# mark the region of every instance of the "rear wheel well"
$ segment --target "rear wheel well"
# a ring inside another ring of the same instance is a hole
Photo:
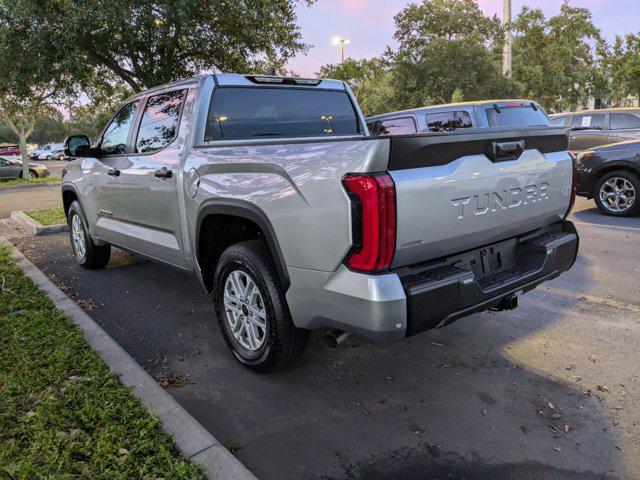
[[[76,194],[73,190],[65,190],[62,194],[63,200],[63,204],[65,215],[67,218],[68,216],[69,209],[74,200],[75,201],[79,199],[78,198]]]
[[[214,272],[217,264],[223,252],[230,246],[239,242],[257,239],[265,239],[264,231],[254,222],[246,218],[232,215],[218,214],[210,214],[203,219],[200,227],[197,256],[204,284],[208,291],[212,291]]]
[[[598,171],[598,173],[594,183],[594,189],[600,179],[605,175],[613,171],[627,171],[635,174],[636,175],[640,176],[640,169],[633,168],[632,166],[626,165],[613,165],[607,166]]]

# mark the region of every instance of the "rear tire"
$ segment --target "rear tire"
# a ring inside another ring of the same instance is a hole
[[[606,215],[621,217],[628,217],[640,214],[640,179],[637,174],[626,170],[615,170],[605,174],[597,181],[594,192],[594,199],[599,210]]]
[[[29,178],[31,179],[38,178],[38,175],[36,171],[30,169],[29,172]]]
[[[69,208],[67,219],[69,229],[70,239],[74,255],[76,261],[81,267],[89,269],[100,269],[105,267],[109,261],[111,250],[110,245],[98,245],[94,243],[90,236],[79,201],[74,201]]]
[[[260,373],[266,373],[285,368],[297,360],[303,354],[309,334],[308,330],[297,328],[293,323],[286,301],[284,290],[276,274],[272,259],[265,243],[259,240],[251,240],[232,245],[225,250],[221,256],[214,274],[214,291],[219,324],[226,342],[236,359],[243,365]]]

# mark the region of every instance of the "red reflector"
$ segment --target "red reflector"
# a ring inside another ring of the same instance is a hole
[[[396,217],[395,186],[389,174],[349,174],[344,177],[343,182],[352,200],[353,240],[354,244],[346,263],[352,269],[364,271],[381,271],[386,270],[390,267],[395,250],[396,232]]]
[[[571,157],[572,161],[572,173],[571,194],[570,203],[567,211],[563,219],[565,219],[569,216],[573,209],[575,202],[576,198],[578,177],[577,164],[577,155],[572,151],[567,151]]]

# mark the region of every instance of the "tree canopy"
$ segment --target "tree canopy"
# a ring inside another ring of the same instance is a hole
[[[129,3],[116,0],[54,0],[43,2],[36,0],[5,0],[0,8],[0,40],[3,50],[18,59],[18,70],[27,62],[34,61],[48,68],[48,72],[40,71],[40,80],[60,81],[67,89],[78,88],[89,89],[101,84],[122,81],[135,91],[205,71],[251,71],[283,66],[290,57],[306,49],[296,23],[295,0],[247,0],[240,2],[221,0],[195,0],[167,1],[137,0]],[[33,70],[27,64],[25,71]]]
[[[409,5],[395,16],[396,31],[394,37],[398,43],[397,50],[388,54],[393,67],[393,83],[396,89],[398,105],[406,108],[437,103],[449,103],[456,90],[467,100],[491,97],[497,98],[513,96],[518,93],[519,86],[502,75],[501,69],[503,29],[500,21],[496,16],[486,17],[474,0],[423,0],[418,3]]]

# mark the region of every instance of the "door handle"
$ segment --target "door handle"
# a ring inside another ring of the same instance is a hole
[[[165,167],[162,167],[164,168],[155,171],[155,177],[163,179],[173,178],[172,177],[173,172]]]
[[[111,176],[116,177],[120,176],[121,171],[117,168],[116,167],[109,169],[107,172],[107,174]]]

